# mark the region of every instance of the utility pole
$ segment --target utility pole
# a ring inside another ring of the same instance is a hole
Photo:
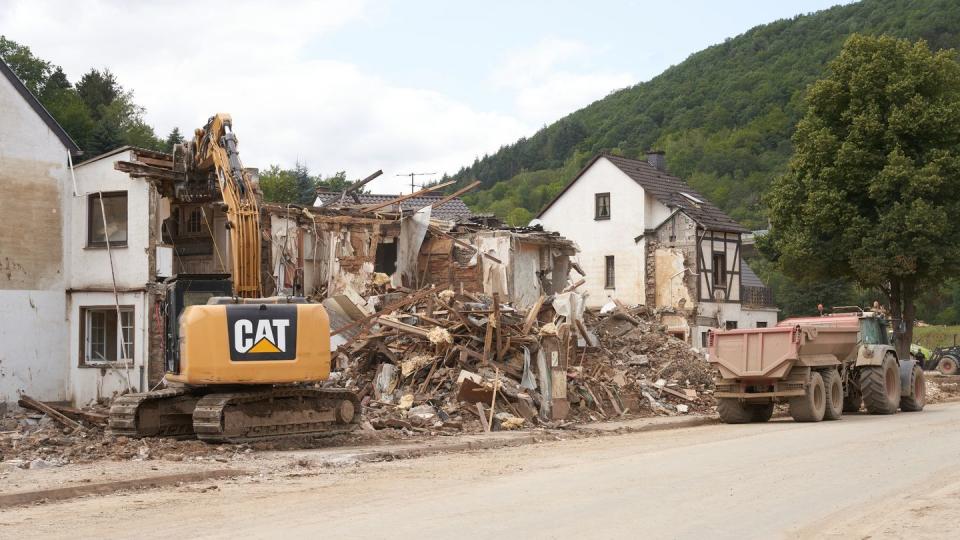
[[[415,192],[417,187],[424,187],[423,185],[417,186],[414,181],[416,176],[425,176],[434,175],[438,173],[415,173],[397,174],[396,176],[410,177],[411,184],[410,185],[411,189],[411,193]]]

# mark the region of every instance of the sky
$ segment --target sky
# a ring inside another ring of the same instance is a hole
[[[215,112],[231,113],[245,167],[304,164],[314,173],[329,175],[342,170],[355,180],[381,168],[385,174],[369,185],[377,193],[408,192],[410,179],[397,174],[436,173],[416,180],[435,180],[509,144],[618,89],[646,81],[698,51],[761,24],[846,3],[841,0],[536,1],[300,0],[250,1],[0,0],[0,34],[30,47],[36,55],[62,67],[73,82],[91,68],[109,68],[146,110],[145,118],[163,138],[174,126],[189,134]]]

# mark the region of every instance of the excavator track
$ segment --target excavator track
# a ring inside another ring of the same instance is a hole
[[[355,393],[342,390],[288,387],[277,387],[253,391],[230,393],[210,393],[199,399],[193,414],[193,429],[199,439],[213,443],[235,443],[294,436],[332,435],[349,432],[358,428],[361,416],[361,405]]]
[[[193,422],[193,411],[200,396],[193,393],[188,388],[169,388],[157,391],[124,395],[115,400],[110,410],[109,427],[113,434],[136,438],[151,437],[171,437],[185,439],[194,437]]]

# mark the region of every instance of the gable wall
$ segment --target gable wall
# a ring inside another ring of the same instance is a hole
[[[68,226],[62,215],[62,203],[68,192],[67,149],[5,77],[0,77],[0,213],[5,219],[0,231],[0,401],[15,401],[19,392],[27,392],[38,400],[65,400],[67,367],[67,329],[64,286],[65,266],[64,240]]]
[[[549,208],[540,217],[545,229],[557,232],[576,243],[580,251],[576,258],[586,275],[586,284],[579,290],[588,292],[587,307],[600,307],[612,297],[631,304],[645,303],[644,286],[644,254],[643,241],[638,242],[634,239],[644,233],[647,207],[644,189],[605,158],[601,157]],[[595,193],[611,193],[609,220],[594,220]],[[605,289],[605,258],[608,254],[615,257],[615,289]]]

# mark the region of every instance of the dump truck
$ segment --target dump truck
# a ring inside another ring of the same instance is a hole
[[[915,360],[900,357],[890,342],[887,330],[888,323],[880,313],[858,310],[841,310],[825,316],[786,319],[775,327],[713,331],[708,336],[708,360],[718,371],[715,394],[719,416],[724,423],[764,422],[770,419],[776,403],[787,403],[793,420],[803,422],[840,419],[843,413],[860,411],[862,405],[870,414],[892,414],[899,410],[907,412],[921,411],[925,405],[926,391],[924,372]]]

